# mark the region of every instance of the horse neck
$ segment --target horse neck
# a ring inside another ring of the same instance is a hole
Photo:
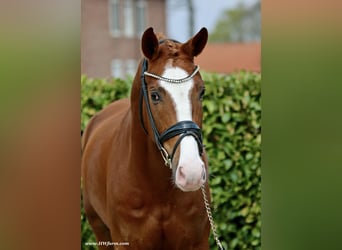
[[[160,191],[162,187],[167,188],[172,187],[171,182],[171,171],[165,166],[159,151],[149,135],[144,130],[140,120],[140,93],[142,85],[141,78],[141,62],[139,68],[135,76],[131,92],[131,117],[132,121],[131,132],[131,138],[132,154],[130,167],[132,171],[137,177],[145,179],[151,186],[151,187],[156,186]],[[143,110],[142,114],[144,126],[146,127],[147,131],[151,131],[150,124],[144,102],[143,103]]]
[[[147,146],[145,145],[139,145],[147,143],[145,138],[146,136],[145,132],[142,127],[140,119],[140,106],[139,108],[140,102],[140,93],[142,85],[141,78],[142,67],[141,66],[142,62],[138,65],[138,70],[135,76],[132,87],[130,100],[131,106],[131,112],[132,124],[131,128],[132,132],[132,145],[136,145],[138,148],[142,146]],[[145,117],[144,118],[144,123],[148,122],[147,121]]]

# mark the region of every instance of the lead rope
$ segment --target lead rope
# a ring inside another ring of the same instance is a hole
[[[205,190],[204,183],[201,187],[202,192],[204,201],[204,203],[206,210],[207,214],[211,227],[212,232],[215,240],[220,250],[225,250],[223,246],[222,245],[221,241],[219,240],[218,235],[216,231],[216,226],[213,219],[211,210],[209,202],[207,198],[207,196]]]

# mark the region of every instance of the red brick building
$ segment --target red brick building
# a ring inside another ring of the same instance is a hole
[[[140,39],[143,32],[147,27],[153,26],[156,31],[166,33],[166,5],[165,0],[81,0],[81,7],[81,73],[91,77],[107,77],[111,76],[118,77],[124,77],[128,74],[135,74],[138,61],[141,57],[140,46]]]
[[[135,74],[138,62],[141,58],[140,43],[140,39],[143,32],[146,28],[152,26],[154,30],[166,34],[166,0],[81,0],[81,73],[93,78],[101,78],[113,76],[123,78],[130,74]],[[259,42],[257,43],[233,44],[208,44],[200,56],[194,60],[200,65],[201,69],[209,72],[228,73],[242,69],[260,72],[261,58],[261,46]]]

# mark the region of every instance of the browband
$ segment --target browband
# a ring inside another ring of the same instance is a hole
[[[145,75],[155,78],[159,80],[165,81],[171,83],[180,84],[178,83],[183,83],[190,80],[190,79],[194,77],[194,75],[199,71],[199,67],[200,66],[196,65],[194,71],[189,76],[179,79],[174,79],[166,78],[162,76],[158,75],[145,71],[144,74]]]

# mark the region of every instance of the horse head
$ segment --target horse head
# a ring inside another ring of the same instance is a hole
[[[207,175],[203,157],[203,148],[201,131],[203,114],[202,103],[205,88],[204,83],[199,72],[199,67],[194,64],[194,57],[200,54],[206,45],[208,37],[208,32],[206,28],[202,28],[199,32],[185,43],[180,43],[174,40],[166,39],[159,41],[152,28],[148,28],[144,33],[142,37],[141,44],[142,51],[145,57],[142,66],[142,72],[141,76],[142,84],[142,92],[141,96],[144,101],[147,115],[149,122],[143,119],[143,126],[147,133],[156,144],[161,153],[166,163],[172,170],[172,175],[175,185],[183,191],[194,191],[199,189],[206,181]]]

